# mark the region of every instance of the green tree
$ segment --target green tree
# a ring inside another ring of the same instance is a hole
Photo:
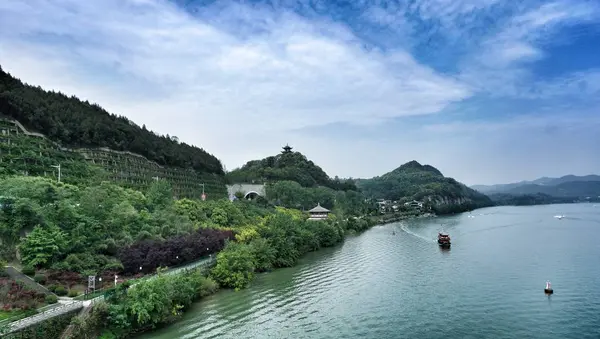
[[[172,188],[168,181],[164,180],[155,180],[150,187],[147,194],[148,202],[148,206],[151,211],[159,209],[165,209],[170,208],[174,204]]]
[[[211,270],[211,275],[221,286],[230,288],[239,289],[246,288],[253,278],[256,267],[256,259],[253,251],[250,245],[232,242],[229,242],[223,251],[217,255],[217,265]]]
[[[46,267],[55,259],[59,257],[63,252],[65,245],[65,235],[61,230],[54,226],[50,226],[45,228],[38,225],[33,230],[18,247],[22,256],[22,262],[26,265],[37,267]]]

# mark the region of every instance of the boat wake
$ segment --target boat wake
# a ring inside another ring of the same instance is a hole
[[[417,233],[416,233],[408,228],[405,224],[401,224],[400,229],[406,233],[421,239],[428,242],[432,243],[436,243],[436,240],[431,238],[426,237]]]

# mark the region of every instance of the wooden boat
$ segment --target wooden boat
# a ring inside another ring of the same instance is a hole
[[[438,235],[438,244],[443,247],[450,247],[451,245],[451,241],[449,235],[441,232],[439,232]]]

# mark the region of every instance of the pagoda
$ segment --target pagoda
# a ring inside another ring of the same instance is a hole
[[[319,205],[321,204],[319,202],[318,205],[314,208],[308,211],[310,215],[309,219],[307,220],[323,220],[327,219],[330,212],[329,210]]]
[[[287,144],[285,144],[287,145],[283,147],[283,149],[282,153],[291,153],[291,152],[293,148],[294,147],[292,147]]]

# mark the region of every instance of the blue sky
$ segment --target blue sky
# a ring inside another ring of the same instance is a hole
[[[600,173],[600,2],[581,0],[551,1],[466,0],[354,1],[318,1],[66,0],[4,0],[0,2],[0,63],[4,69],[29,83],[75,95],[100,104],[112,113],[123,115],[162,134],[176,135],[183,141],[201,146],[221,159],[229,170],[250,160],[274,154],[287,142],[322,166],[331,175],[362,177],[377,176],[413,159],[438,167],[442,172],[468,184],[502,183],[546,176]]]

